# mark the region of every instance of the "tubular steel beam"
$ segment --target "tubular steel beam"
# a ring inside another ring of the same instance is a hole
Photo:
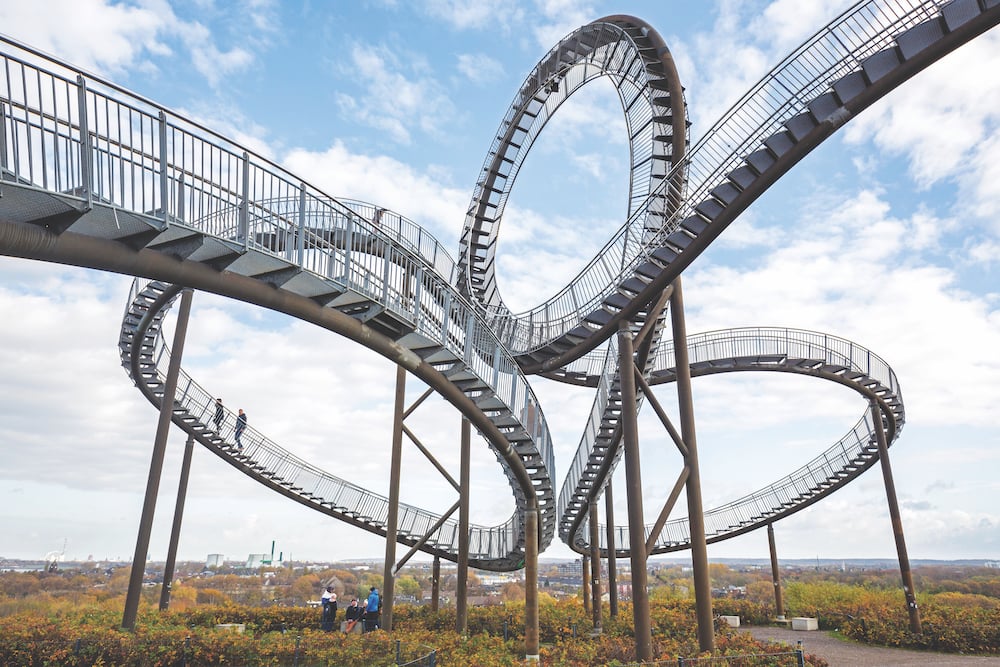
[[[425,457],[452,486],[458,491],[460,491],[460,485],[446,470],[405,424],[402,424],[402,430]]]
[[[623,322],[619,327],[618,338],[621,374],[621,420],[623,427],[623,440],[628,508],[629,539],[632,583],[633,619],[637,662],[652,660],[652,642],[647,579],[642,498],[641,469],[639,454],[636,393],[634,375],[630,370],[634,365],[633,340],[627,323]]]
[[[393,566],[395,561],[398,520],[402,451],[403,419],[405,403],[406,370],[401,366],[396,366],[396,384],[393,427],[392,432],[389,495],[386,528],[386,543],[383,584],[383,610],[381,616],[381,627],[387,631],[391,631],[393,627],[393,609],[395,572]]]
[[[589,555],[582,555],[581,568],[581,586],[583,598],[583,602],[585,614],[590,615],[591,613],[591,598],[588,584],[590,573],[590,559]]]
[[[124,629],[134,631],[148,552],[158,490],[173,411],[177,384],[190,313],[192,297],[192,289],[184,289],[181,293],[181,302],[173,342],[172,353],[165,382],[141,516],[135,551],[132,564],[122,623]]]
[[[537,664],[539,659],[538,575],[539,531],[538,508],[533,508],[525,511],[525,661],[530,664]]]
[[[430,528],[410,549],[395,565],[392,575],[395,575],[408,561],[429,539],[432,535],[436,533],[449,517],[450,517],[459,509],[461,501],[459,500],[454,503],[452,507],[439,518]]]
[[[677,391],[681,425],[681,434],[688,451],[685,460],[689,473],[686,485],[689,520],[699,645],[701,651],[711,651],[715,648],[714,620],[712,611],[711,588],[707,551],[694,414],[681,277],[674,281],[670,307],[675,356]]]
[[[159,607],[159,611],[166,611],[169,606],[173,576],[175,568],[177,552],[188,483],[194,444],[194,435],[189,435],[186,442],[178,486],[172,529],[164,571]]]
[[[656,545],[656,541],[674,506],[690,476],[690,468],[686,465],[681,472],[649,534],[645,547],[647,557],[651,554]]]
[[[435,555],[433,559],[432,568],[432,582],[431,599],[431,611],[435,613],[439,610],[440,586],[440,569],[441,565],[440,556]]]
[[[518,509],[538,511],[538,492],[519,454],[496,424],[457,386],[439,370],[410,350],[369,326],[335,309],[322,306],[315,300],[274,287],[250,277],[215,269],[208,265],[187,259],[181,260],[150,249],[134,250],[119,242],[91,237],[68,231],[57,235],[28,223],[15,222],[0,217],[0,252],[6,255],[102,270],[133,276],[140,276],[214,293],[279,312],[327,329],[358,343],[401,366],[430,386],[472,422],[488,441],[510,471],[522,496]]]
[[[892,472],[888,455],[888,447],[884,430],[882,415],[876,402],[872,401],[870,406],[886,493],[894,537],[900,566],[900,570],[909,617],[910,629],[913,633],[918,634],[922,632],[921,621],[910,568]]]
[[[773,587],[774,585],[776,617],[780,620],[784,620],[785,616],[782,595],[780,580],[780,574],[776,549],[776,545],[774,533],[773,522],[767,524],[767,532],[769,547]]]
[[[671,421],[659,402],[656,398],[650,386],[643,377],[640,369],[633,364],[636,381],[644,396],[651,406],[670,436],[682,456],[687,456],[687,448],[680,433],[677,432]]]
[[[470,449],[471,429],[469,421],[463,417],[461,422],[460,455],[460,467],[459,550],[457,562],[456,619],[456,633],[463,634],[467,633],[467,613],[469,542],[469,505],[470,483]]]
[[[429,387],[421,396],[417,398],[411,406],[404,411],[403,416],[403,421],[433,393],[434,389]]]
[[[617,618],[618,612],[616,557],[613,493],[610,480],[605,488],[606,535],[607,539],[608,590],[609,596],[609,614],[610,618]]]
[[[600,571],[601,561],[600,555],[598,503],[595,499],[590,502],[589,512],[590,523],[589,527],[591,552],[591,584],[590,589],[592,601],[592,612],[593,630],[596,635],[602,632],[601,589]]]

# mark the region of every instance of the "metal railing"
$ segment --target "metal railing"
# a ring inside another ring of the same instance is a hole
[[[636,267],[647,260],[665,236],[674,231],[730,172],[742,165],[744,158],[807,104],[843,75],[860,68],[861,60],[891,45],[895,35],[935,15],[946,0],[867,0],[849,9],[782,61],[727,112],[686,155],[595,256],[565,288],[548,301],[516,315],[503,310],[492,313],[497,321],[494,327],[505,332],[504,345],[517,352],[537,350],[579,325],[581,318],[598,309],[603,299],[634,273]],[[646,210],[668,195],[684,203],[674,216],[664,222],[660,234],[650,239],[646,234]],[[686,192],[670,191],[671,176],[687,171]]]
[[[335,476],[296,456],[268,438],[248,424],[242,434],[243,454],[255,465],[268,472],[269,481],[294,492],[310,502],[379,527],[384,527],[388,514],[389,499]],[[522,525],[517,511],[505,523],[491,527],[471,524],[469,530],[469,558],[490,569],[490,560],[520,560],[523,556],[517,540]],[[182,368],[178,375],[176,402],[186,410],[188,415],[206,428],[213,423],[216,408],[215,397],[202,387]],[[140,354],[155,367],[155,377],[132,378],[139,384],[164,383],[170,352],[160,327],[156,326],[145,341],[132,341],[131,345],[142,344],[147,347]],[[398,532],[402,538],[419,539],[435,525],[441,515],[399,502]],[[162,291],[162,284],[138,278],[131,287],[128,312],[139,318],[148,306]],[[454,519],[445,522],[434,534],[430,544],[445,552],[457,555],[459,539],[458,520]],[[232,443],[237,416],[224,407],[224,418],[217,434],[228,443]],[[129,348],[121,347],[123,365],[130,371]],[[161,289],[149,290],[150,284]],[[131,310],[133,303],[142,307]],[[259,471],[250,474],[262,477]]]
[[[707,332],[687,337],[692,376],[717,371],[717,365],[726,370],[809,370],[809,374],[836,376],[866,395],[876,394],[889,409],[894,421],[890,426],[890,445],[898,436],[905,419],[901,390],[895,373],[882,358],[863,347],[844,338],[812,331],[779,327],[750,327]],[[807,503],[818,495],[828,493],[848,481],[859,466],[873,459],[874,424],[868,409],[859,421],[834,444],[797,470],[754,492],[704,513],[706,535],[710,541],[718,541],[730,533],[742,532],[748,525]],[[688,521],[686,517],[668,521],[656,539],[655,552],[675,549],[690,542]],[[672,380],[672,375],[661,373],[674,368],[673,344],[668,342],[657,348],[651,383]],[[579,474],[592,457],[593,441],[582,442],[570,471]],[[573,481],[581,477],[567,478],[559,497],[561,518],[573,496]],[[578,544],[588,542],[588,519],[584,518],[573,537]],[[628,544],[628,526],[616,526],[615,544]],[[606,531],[602,524],[599,531],[601,549],[607,548]],[[648,539],[652,530],[652,524],[645,526],[644,535]]]
[[[90,77],[23,45],[0,37],[11,53],[0,53],[0,162],[5,180],[57,194],[85,208],[101,206],[114,213],[116,239],[173,225],[217,238],[237,252],[252,252],[277,257],[330,283],[332,288],[361,294],[455,355],[508,407],[515,420],[534,415],[527,429],[543,468],[553,475],[554,460],[547,423],[538,400],[517,364],[476,310],[452,287],[454,264],[433,237],[398,216],[366,219],[367,206],[357,202],[344,205],[265,159],[201,126],[110,83]],[[554,524],[554,516],[543,509],[542,524]],[[544,529],[542,548],[553,531]],[[538,491],[544,506],[547,491]]]

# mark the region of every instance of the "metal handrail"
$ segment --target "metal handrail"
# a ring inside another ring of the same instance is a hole
[[[819,332],[782,327],[747,327],[705,332],[687,337],[692,376],[718,371],[782,369],[782,363],[799,359],[817,363],[809,368],[809,374],[824,376],[823,365],[828,366],[826,377],[837,376],[869,397],[876,396],[888,407],[894,422],[889,430],[889,446],[898,438],[906,417],[897,375],[880,356],[847,339]],[[851,479],[844,471],[857,467],[860,461],[874,460],[870,449],[876,429],[867,409],[860,420],[834,444],[804,465],[773,483],[724,505],[704,511],[706,534],[710,541],[723,540],[727,534],[744,531],[747,523],[789,509],[786,504],[802,505],[820,492],[827,493]],[[684,517],[668,521],[658,537],[654,551],[659,552],[681,548],[689,542],[688,519]],[[651,374],[651,383],[672,381],[674,362],[672,343],[666,342],[657,350]],[[592,448],[582,442],[570,471],[581,471],[588,461]],[[559,513],[562,518],[572,497],[571,477],[567,476],[560,497]],[[584,518],[574,537],[587,542],[588,519]],[[616,544],[626,544],[628,539],[627,527],[617,527]],[[606,548],[606,532],[602,524],[600,549]],[[647,540],[652,529],[651,523],[643,530]]]
[[[552,475],[554,460],[547,423],[536,396],[517,364],[479,313],[451,285],[453,276],[437,274],[437,267],[450,262],[430,235],[402,242],[415,226],[411,224],[385,229],[262,157],[162,107],[100,79],[91,78],[10,39],[0,39],[21,54],[0,53],[4,176],[24,186],[42,189],[84,208],[98,206],[112,210],[123,235],[147,233],[151,224],[162,230],[172,226],[215,237],[237,252],[273,256],[338,286],[365,296],[402,321],[411,323],[415,332],[449,350],[503,402],[518,423],[529,413],[533,416],[527,430],[541,462],[534,473]],[[553,531],[554,503],[542,502],[542,548]],[[357,241],[376,252],[351,252]],[[44,58],[48,69],[28,60]],[[548,492],[541,488],[537,493],[543,502]]]
[[[674,168],[671,175],[687,170],[687,193],[669,192],[670,176],[663,179],[660,184],[583,269],[555,296],[531,309],[515,314],[504,311],[493,312],[497,329],[505,332],[504,345],[518,353],[540,349],[578,325],[583,317],[599,308],[602,300],[634,272],[635,267],[649,259],[663,237],[676,230],[678,222],[693,214],[695,207],[708,197],[710,191],[768,136],[838,78],[858,68],[864,58],[886,47],[897,33],[932,16],[948,0],[866,0],[851,7],[776,66],[742,98],[695,144]],[[655,199],[669,194],[678,196],[683,203],[678,213],[665,223],[657,238],[645,238],[645,211]]]
[[[243,455],[281,479],[281,486],[299,489],[298,493],[319,505],[328,504],[340,514],[361,516],[383,525],[388,515],[388,498],[333,475],[286,450],[251,425],[247,425],[242,435]],[[470,560],[481,561],[512,559],[517,560],[522,557],[514,538],[520,525],[518,514],[514,513],[506,522],[493,527],[470,524]],[[182,368],[179,372],[177,402],[200,424],[207,428],[213,419],[216,407],[215,398]],[[423,536],[439,519],[440,515],[400,502],[399,506],[398,529],[400,533],[418,537]],[[151,340],[131,342],[150,346],[141,355],[155,365],[156,379],[164,383],[171,353],[161,328],[157,326]],[[458,555],[458,519],[446,520],[435,533],[434,543],[442,550]],[[137,302],[148,306],[161,291],[148,291],[150,284],[163,285],[146,279],[137,279],[132,283],[126,316]],[[232,442],[236,416],[224,406],[223,428],[219,432],[220,437]],[[124,346],[120,349],[124,367],[130,371],[130,349]],[[135,382],[148,385],[153,378],[133,378]]]

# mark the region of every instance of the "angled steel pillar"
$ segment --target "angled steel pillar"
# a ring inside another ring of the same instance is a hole
[[[779,620],[784,620],[785,616],[782,595],[778,562],[774,532],[773,523],[769,522],[767,525],[767,533],[769,544],[770,558],[772,574],[772,581],[774,586],[776,615]]]
[[[609,614],[610,618],[616,618],[618,614],[616,561],[616,551],[612,485],[610,480],[605,488],[606,533],[609,601]]]
[[[686,484],[690,535],[698,627],[699,646],[701,651],[710,651],[715,648],[714,623],[712,610],[711,589],[707,552],[694,415],[681,279],[677,277],[673,283],[673,291],[670,298],[670,309],[675,355],[678,402],[681,425],[681,435],[687,449],[685,460],[689,472]]]
[[[137,539],[135,553],[133,558],[122,623],[123,629],[134,630],[137,615],[157,496],[171,420],[173,412],[177,383],[190,313],[192,294],[192,289],[184,289],[181,293],[181,300],[163,394]]]
[[[471,426],[469,420],[463,417],[461,423],[460,472],[459,484],[460,488],[459,529],[459,549],[457,565],[456,610],[456,632],[464,635],[467,631],[468,562],[469,558],[469,501],[470,479],[470,452]]]
[[[440,585],[440,557],[435,555],[433,560],[432,569],[431,611],[436,613],[439,609]]]
[[[391,460],[386,532],[386,545],[382,597],[383,609],[380,622],[382,628],[391,632],[393,625],[394,573],[398,520],[400,479],[406,376],[406,370],[401,366],[396,367],[396,386],[391,451]]]
[[[910,568],[892,472],[888,455],[888,448],[881,413],[875,401],[871,401],[870,407],[884,481],[891,520],[900,567],[901,576],[908,610],[911,632],[918,634],[922,632],[921,621]]]
[[[194,435],[189,435],[186,442],[178,487],[173,523],[167,557],[165,565],[159,605],[159,611],[166,611],[169,606],[172,582],[176,560],[176,555],[178,546],[193,451]]]
[[[589,536],[591,547],[591,584],[590,589],[592,601],[592,611],[593,629],[595,633],[602,633],[601,591],[600,570],[601,564],[599,538],[598,506],[596,498],[590,502],[589,513]]]
[[[627,321],[619,326],[618,341],[620,358],[621,414],[626,480],[626,496],[628,503],[629,544],[631,565],[633,618],[637,662],[650,661],[652,657],[652,646],[646,563],[646,555],[642,498],[641,468],[639,454],[636,389],[634,366],[633,340]]]
[[[587,615],[591,614],[591,597],[588,583],[590,574],[589,556],[583,554],[581,564],[581,588],[583,596],[583,600],[584,610]]]

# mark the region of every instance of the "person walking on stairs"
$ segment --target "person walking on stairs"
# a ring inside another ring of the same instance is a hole
[[[242,452],[243,448],[241,441],[242,434],[247,424],[247,416],[241,407],[238,412],[239,413],[236,421],[236,425],[234,437],[238,451]]]

